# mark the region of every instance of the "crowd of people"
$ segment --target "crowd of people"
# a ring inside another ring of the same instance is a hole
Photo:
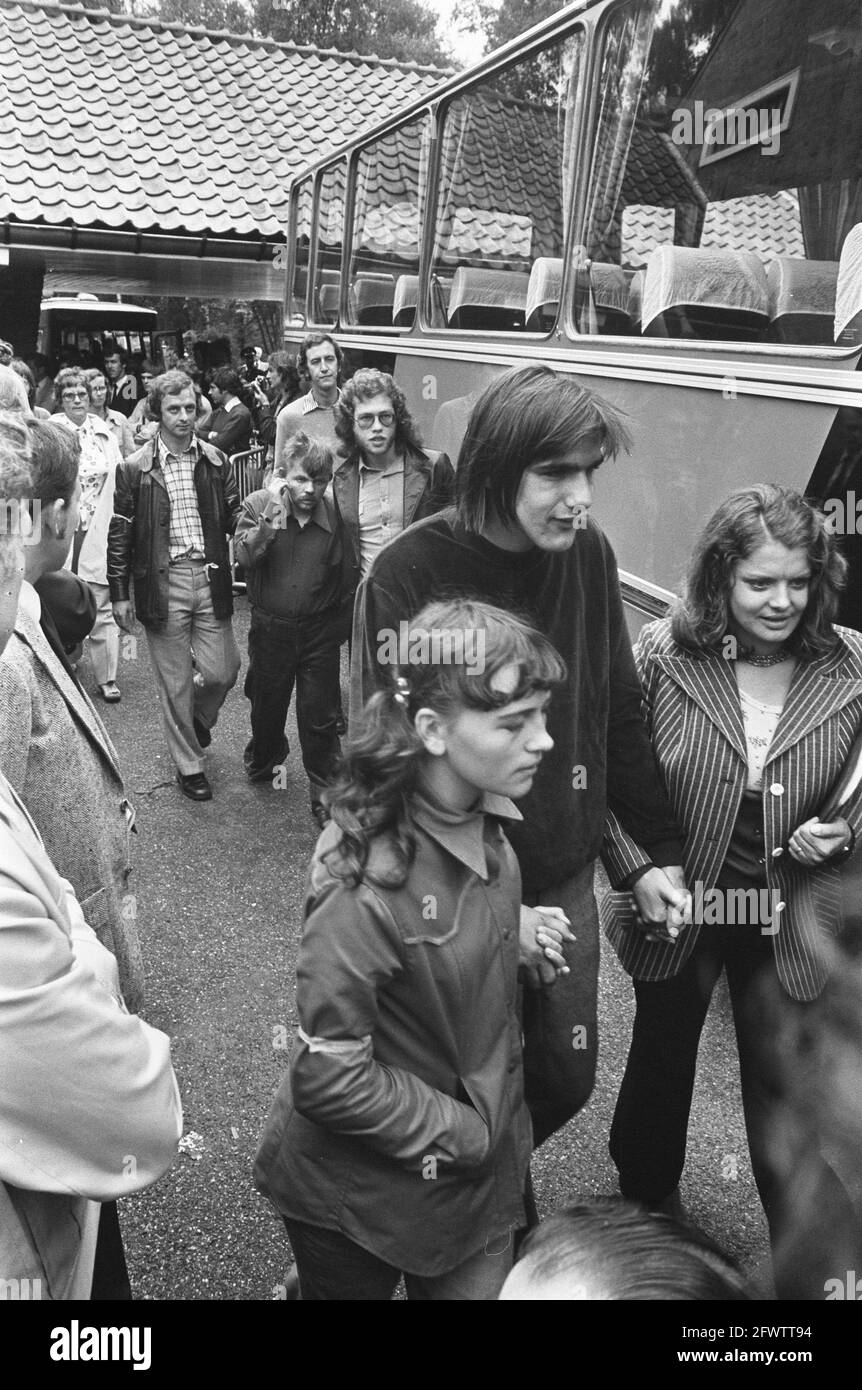
[[[39,416],[33,383],[0,366],[0,494],[8,523],[0,536],[0,967],[0,1070],[15,1077],[0,1099],[0,1270],[41,1279],[50,1297],[130,1297],[116,1199],[159,1179],[175,1153],[181,1111],[166,1038],[141,1020],[140,943],[123,907],[134,818],[115,749],[76,672],[83,639],[102,699],[117,702],[117,633],[143,627],[179,791],[193,803],[212,799],[205,754],[242,662],[233,629],[233,560],[245,573],[250,620],[245,686],[251,728],[242,763],[251,782],[278,778],[290,753],[285,726],[294,689],[301,758],[320,835],[308,872],[296,977],[298,1025],[289,1067],[265,1121],[252,1177],[283,1219],[296,1265],[289,1294],[304,1301],[389,1299],[403,1275],[409,1299],[750,1299],[753,1292],[732,1261],[689,1223],[679,1194],[700,1034],[720,971],[729,977],[751,1163],[769,1227],[777,1297],[823,1299],[837,1260],[862,1260],[855,1138],[797,1085],[801,1061],[858,1089],[862,1055],[840,1027],[855,966],[843,953],[839,877],[862,829],[862,789],[836,795],[862,725],[862,636],[833,622],[846,567],[820,513],[797,492],[762,483],[733,493],[694,538],[685,586],[668,617],[643,627],[632,650],[612,548],[592,514],[595,472],[631,450],[630,426],[609,403],[568,375],[533,365],[500,375],[475,402],[457,460],[424,448],[404,394],[390,374],[364,367],[342,382],[343,352],[330,334],[311,333],[299,351],[214,372],[207,416],[192,376],[144,363],[145,394],[119,354],[100,371],[66,367],[54,378],[55,414]],[[593,1091],[598,1047],[599,908],[593,891],[599,855],[612,882],[600,918],[635,991],[635,1027],[609,1139],[621,1196],[577,1204],[539,1223],[530,1175],[531,1153],[579,1113]],[[241,499],[231,459],[257,437],[268,454],[259,485]],[[350,708],[341,707],[341,647],[349,643]]]

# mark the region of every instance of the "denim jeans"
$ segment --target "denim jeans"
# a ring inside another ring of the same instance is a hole
[[[304,767],[309,779],[312,805],[318,804],[323,787],[330,778],[340,749],[336,729],[340,689],[340,651],[336,618],[331,612],[293,621],[277,619],[253,607],[249,637],[249,665],[243,689],[252,706],[250,712],[252,736],[245,753],[245,768],[252,779],[266,779],[288,753],[285,726],[290,700],[296,685],[296,715]]]
[[[391,1299],[402,1273],[339,1232],[284,1217],[296,1261],[302,1301],[385,1301]],[[495,1301],[513,1263],[513,1241],[510,1233],[504,1233],[498,1238],[487,1242],[485,1247],[443,1274],[435,1276],[404,1275],[408,1299],[412,1301]]]

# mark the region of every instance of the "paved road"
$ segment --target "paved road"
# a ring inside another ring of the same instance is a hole
[[[240,762],[248,725],[241,680],[228,699],[213,742],[208,769],[215,791],[214,802],[197,806],[180,796],[163,742],[144,636],[121,664],[122,704],[101,708],[120,751],[140,829],[134,887],[148,973],[147,1020],[169,1032],[184,1102],[186,1147],[169,1175],[154,1188],[120,1205],[135,1296],[160,1300],[277,1299],[289,1254],[280,1223],[252,1186],[250,1172],[257,1136],[284,1067],[284,1044],[294,1025],[293,980],[305,871],[316,833],[299,760],[291,755],[287,788],[248,785]],[[750,1172],[738,1093],[738,1070],[726,995],[722,989],[715,1001],[703,1042],[683,1197],[693,1217],[750,1270],[762,1273],[766,1252],[765,1227]],[[632,1010],[630,983],[607,950],[601,970],[602,1044],[598,1085],[588,1108],[540,1151],[533,1172],[541,1212],[579,1196],[615,1191],[614,1171],[605,1150],[610,1118],[628,1043]],[[243,651],[249,623],[245,599],[239,601],[236,625]],[[85,661],[81,677],[92,692],[92,679]],[[287,732],[297,747],[294,724]]]

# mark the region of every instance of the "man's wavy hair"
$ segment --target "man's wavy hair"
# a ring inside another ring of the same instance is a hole
[[[672,609],[672,635],[679,645],[696,654],[710,655],[719,652],[728,628],[730,595],[737,563],[747,560],[761,545],[772,539],[789,549],[804,549],[811,569],[808,603],[791,641],[798,658],[810,661],[834,649],[839,639],[832,626],[848,568],[827,528],[826,517],[795,490],[772,484],[760,484],[733,492],[712,515],[696,540],[681,596]]]
[[[162,409],[162,404],[165,397],[177,395],[188,389],[195,389],[194,383],[189,375],[181,370],[173,368],[152,379],[147,399],[148,407],[154,419],[161,421]]]
[[[516,522],[515,507],[521,480],[526,469],[538,461],[564,457],[588,437],[596,436],[606,459],[631,450],[631,439],[620,412],[570,375],[559,373],[544,365],[513,369],[495,379],[480,396],[471,413],[456,465],[456,503],[459,520],[468,532],[481,533],[489,520],[496,519],[507,525]]]
[[[333,348],[337,362],[337,381],[340,382],[344,356],[342,349],[331,334],[324,331],[315,331],[307,334],[303,340],[298,353],[298,369],[308,380],[307,355],[310,350],[325,343],[329,343]]]
[[[408,450],[422,452],[422,440],[409,412],[405,396],[390,374],[371,368],[365,368],[357,371],[343,388],[335,413],[335,428],[337,436],[344,443],[347,454],[353,452],[357,446],[354,424],[354,416],[361,411],[361,403],[381,394],[389,397],[395,417],[395,446],[400,451]]]

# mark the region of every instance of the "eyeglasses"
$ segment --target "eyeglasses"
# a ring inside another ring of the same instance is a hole
[[[395,421],[395,414],[391,411],[380,411],[382,412],[360,414],[354,417],[355,423],[360,429],[365,430],[370,429],[374,424],[378,419],[380,423],[385,429],[391,427]]]
[[[72,389],[62,391],[62,399],[67,400],[88,399],[88,392],[85,390],[70,390]]]

